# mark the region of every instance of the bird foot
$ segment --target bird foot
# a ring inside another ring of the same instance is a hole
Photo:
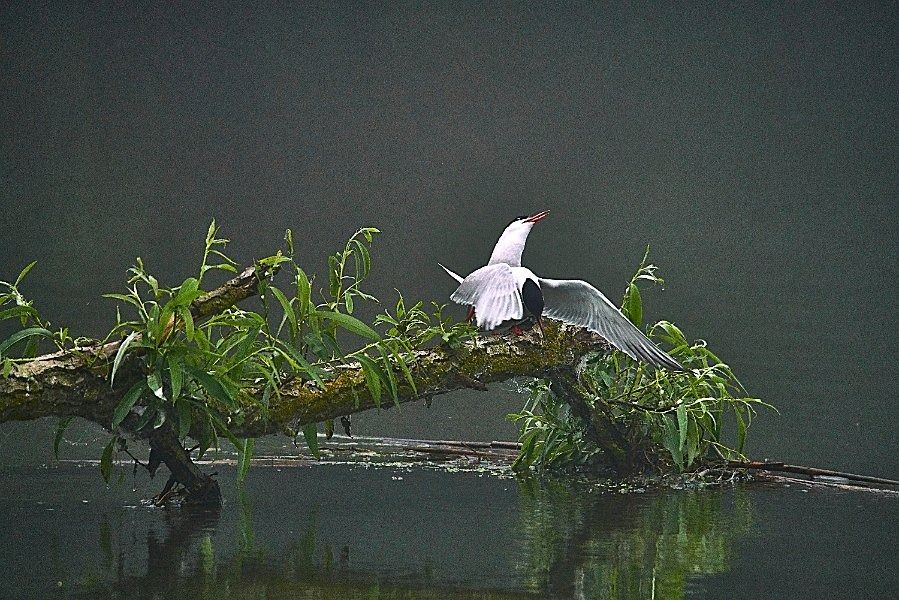
[[[514,335],[518,336],[522,336],[525,334],[525,330],[521,327],[518,325],[514,325],[511,327],[511,331]]]

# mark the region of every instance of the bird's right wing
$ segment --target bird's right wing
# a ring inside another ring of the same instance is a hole
[[[545,304],[543,312],[544,316],[586,328],[600,334],[609,342],[633,358],[670,369],[684,371],[684,367],[660,349],[648,338],[610,301],[598,290],[587,282],[578,280],[557,280],[541,278],[539,281]]]
[[[461,284],[451,296],[451,300],[460,304],[474,306],[478,326],[490,331],[505,321],[523,318],[523,309],[521,297],[512,269],[508,264],[499,263],[480,268],[465,277]]]

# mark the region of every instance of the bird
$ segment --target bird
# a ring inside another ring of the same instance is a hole
[[[486,331],[491,331],[511,323],[517,331],[519,324],[529,319],[535,320],[542,330],[542,321],[544,317],[584,328],[599,334],[611,344],[632,358],[654,366],[676,371],[688,371],[680,363],[663,351],[635,326],[603,293],[586,281],[541,278],[520,263],[529,233],[534,225],[547,217],[550,211],[541,211],[529,216],[516,217],[505,229],[496,244],[487,264],[464,277],[438,263],[459,285],[449,298],[454,302],[469,307],[468,320],[475,319],[478,327]]]

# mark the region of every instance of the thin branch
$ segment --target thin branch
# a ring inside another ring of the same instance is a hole
[[[899,486],[899,481],[890,479],[832,470],[798,465],[792,465],[781,462],[757,461],[728,461],[727,466],[731,468],[737,468],[778,472],[798,473],[813,477],[820,476],[837,477],[852,481],[885,485]]]

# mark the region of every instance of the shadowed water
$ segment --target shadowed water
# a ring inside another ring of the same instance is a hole
[[[503,477],[480,470],[433,469],[421,466],[342,464],[253,468],[243,494],[233,487],[233,469],[219,467],[228,501],[222,511],[198,512],[147,508],[138,503],[158,482],[126,479],[107,491],[92,464],[64,463],[48,468],[7,468],[0,472],[3,493],[0,508],[8,525],[0,533],[1,597],[82,597],[503,598],[530,597],[586,598],[781,597],[884,597],[899,587],[891,536],[884,524],[897,522],[899,502],[871,493],[749,485],[721,490],[617,493],[580,481]]]

